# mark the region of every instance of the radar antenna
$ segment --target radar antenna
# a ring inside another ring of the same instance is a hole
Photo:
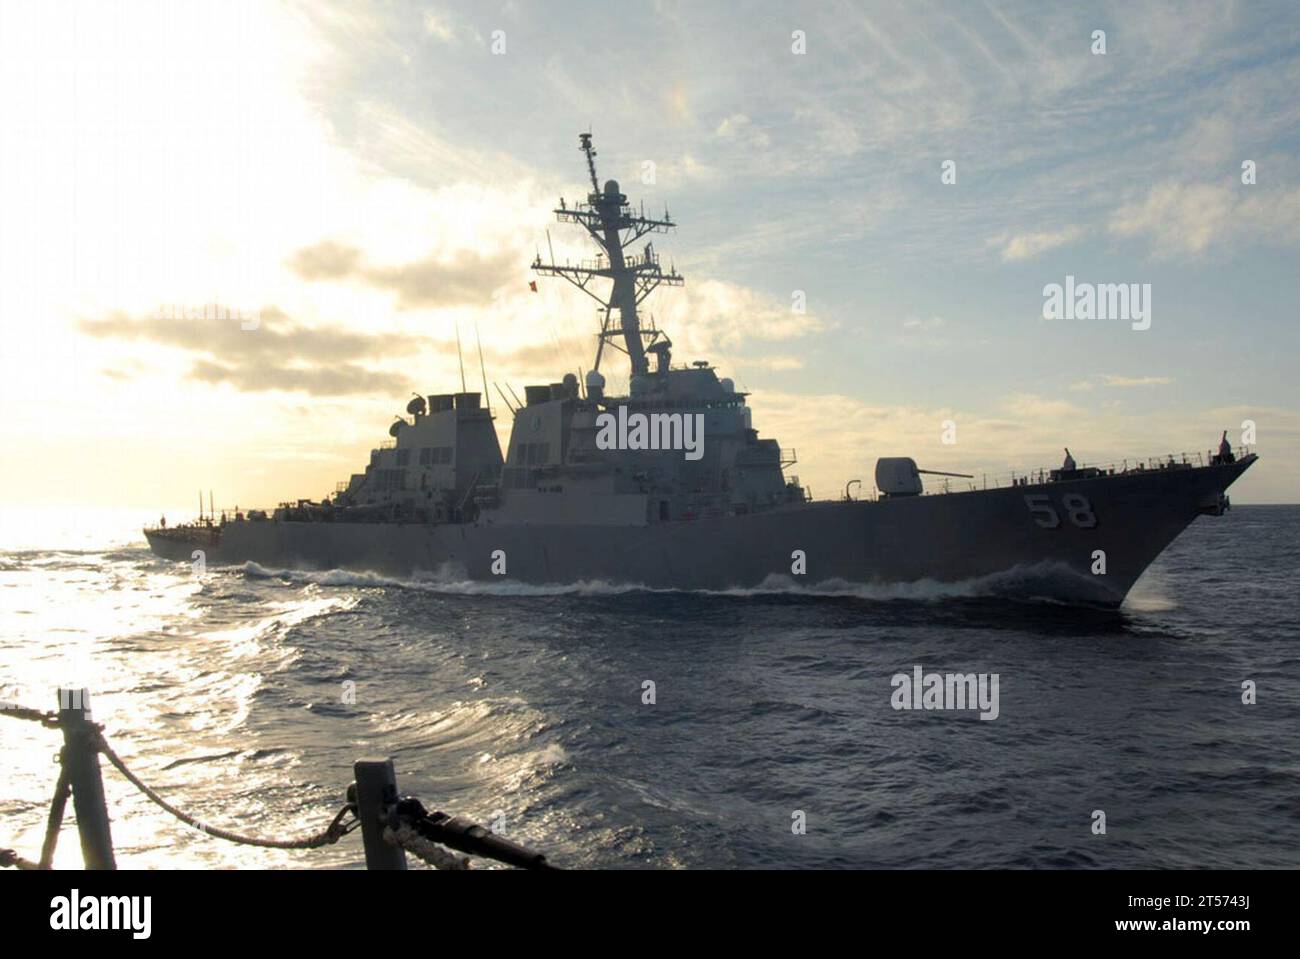
[[[584,134],[580,134],[580,149],[584,152],[594,193],[600,192],[594,161],[597,154],[593,147],[591,142],[592,134],[588,132]],[[561,203],[563,207],[563,199]]]
[[[568,204],[562,199],[554,212],[559,222],[577,223],[584,227],[600,249],[595,260],[577,264],[549,262],[544,263],[538,254],[531,268],[540,275],[560,276],[596,300],[603,313],[594,367],[598,371],[606,342],[628,354],[633,376],[650,372],[646,352],[655,352],[660,358],[659,369],[668,369],[668,339],[652,325],[642,330],[636,308],[658,285],[681,286],[685,281],[672,265],[666,273],[661,268],[659,256],[648,241],[642,254],[624,253],[630,245],[649,233],[666,233],[676,227],[666,210],[661,220],[634,213],[617,181],[609,180],[601,188],[596,172],[592,133],[579,134],[580,148],[586,159],[592,190],[585,202]],[[613,281],[607,296],[602,296],[589,287],[596,276]],[[614,311],[618,311],[618,324],[614,323]]]

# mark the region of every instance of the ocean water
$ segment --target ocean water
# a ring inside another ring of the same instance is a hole
[[[712,594],[650,591],[599,583],[556,589],[394,580],[348,573],[211,567],[205,575],[151,556],[137,530],[148,516],[119,512],[0,513],[0,698],[51,709],[58,684],[89,686],[96,718],[128,765],[175,803],[211,824],[278,838],[321,830],[341,804],[355,758],[393,756],[401,789],[434,808],[477,819],[571,867],[1300,867],[1300,507],[1237,507],[1222,519],[1200,519],[1155,563],[1118,614],[999,600],[972,588],[865,590],[828,596],[788,589]],[[119,865],[140,868],[361,867],[359,835],[324,850],[285,853],[232,845],[175,822],[105,767]],[[35,859],[56,774],[58,733],[0,715],[0,843]],[[975,712],[894,710],[892,675],[923,671],[998,674],[999,716],[982,722]],[[66,826],[55,865],[80,865],[75,829]],[[1255,683],[1257,704],[1242,704],[1244,681]],[[1094,810],[1105,812],[1106,834],[1094,834]]]

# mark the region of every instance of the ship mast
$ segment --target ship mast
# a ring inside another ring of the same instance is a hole
[[[665,208],[662,219],[646,218],[643,210],[635,214],[614,180],[606,181],[602,190],[597,178],[591,133],[580,134],[580,147],[586,159],[592,190],[586,201],[569,206],[561,197],[559,209],[554,210],[558,221],[577,223],[585,227],[601,250],[595,261],[576,264],[543,263],[539,253],[531,268],[540,275],[561,276],[597,301],[603,313],[594,368],[598,371],[606,342],[628,354],[633,376],[649,372],[647,352],[659,354],[661,370],[667,368],[670,344],[666,336],[652,326],[643,330],[636,309],[658,285],[682,286],[684,279],[671,264],[665,274],[650,241],[641,254],[626,251],[629,246],[649,233],[665,233],[676,227]],[[611,280],[613,284],[604,298],[588,286],[595,276]],[[618,311],[618,324],[614,322],[614,311]]]

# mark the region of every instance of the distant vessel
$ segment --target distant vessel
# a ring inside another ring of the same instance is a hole
[[[684,282],[672,265],[665,271],[650,241],[639,252],[628,249],[643,237],[675,228],[666,210],[659,220],[632,209],[616,181],[598,182],[590,133],[580,137],[592,188],[585,201],[555,209],[558,220],[583,226],[601,250],[595,261],[579,264],[534,261],[536,274],[562,277],[595,299],[603,312],[595,360],[582,385],[572,372],[547,385],[528,386],[514,414],[510,444],[503,458],[489,409],[476,392],[462,392],[415,397],[389,430],[393,441],[373,450],[367,467],[323,501],[300,500],[272,511],[143,531],[155,554],[188,561],[201,549],[207,563],[253,562],[275,568],[341,568],[385,573],[551,584],[603,581],[682,589],[747,588],[787,581],[824,588],[857,584],[984,581],[991,592],[1116,607],[1148,565],[1199,515],[1220,515],[1229,507],[1225,491],[1258,457],[1249,451],[1162,458],[1101,468],[1074,466],[1019,474],[1000,484],[969,483],[961,490],[925,491],[922,475],[971,476],[922,470],[910,457],[881,457],[875,467],[876,498],[816,501],[787,470],[796,457],[753,429],[746,395],[704,361],[674,368],[669,337],[639,317],[638,306],[660,285]],[[608,347],[625,353],[630,366],[629,396],[607,396],[600,368]],[[592,288],[597,279],[611,281],[604,296]]]

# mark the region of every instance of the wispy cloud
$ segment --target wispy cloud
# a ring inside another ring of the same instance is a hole
[[[1001,248],[1001,260],[1006,261],[1014,261],[1030,259],[1049,251],[1076,241],[1085,234],[1081,226],[1072,226],[1053,231],[1019,234],[1013,236],[999,238],[992,242]]]
[[[344,395],[405,390],[405,379],[364,361],[392,360],[421,349],[424,341],[395,334],[369,335],[336,327],[306,327],[273,306],[260,311],[256,330],[243,328],[247,320],[214,309],[210,315],[195,318],[133,317],[121,314],[80,322],[81,332],[96,338],[147,342],[180,350],[191,355],[190,378],[201,382],[230,385],[247,392],[287,391],[321,395]],[[115,370],[115,379],[129,378],[127,371]]]
[[[423,20],[424,28],[427,34],[445,43],[453,42],[457,36],[457,30],[452,18],[445,12],[431,9],[425,12]]]
[[[1159,386],[1169,385],[1175,382],[1174,378],[1166,376],[1144,376],[1134,377],[1109,374],[1101,374],[1094,377],[1074,382],[1068,387],[1072,392],[1090,392],[1099,386],[1121,388]]]
[[[709,354],[719,350],[734,350],[747,344],[789,340],[811,336],[829,329],[832,323],[814,310],[799,313],[794,302],[781,302],[742,285],[718,280],[703,280],[673,292],[672,298],[661,301],[660,315],[676,342],[698,354]]]
[[[1209,248],[1229,243],[1294,242],[1300,239],[1300,189],[1268,189],[1253,185],[1189,184],[1167,182],[1154,185],[1142,196],[1120,207],[1111,218],[1109,228],[1115,236],[1148,239],[1158,257],[1168,258],[1182,254],[1195,256],[1205,253]]]
[[[417,261],[393,265],[373,265],[359,248],[329,240],[295,251],[288,264],[302,279],[313,281],[354,281],[395,295],[399,306],[406,309],[466,305],[480,306],[491,300],[492,294],[506,284],[521,268],[516,251],[507,249],[488,256],[463,252],[446,256],[430,255]]]
[[[747,357],[740,361],[739,365],[744,368],[778,372],[801,370],[807,366],[801,357],[786,355],[775,355],[773,356]]]
[[[755,126],[752,120],[745,113],[736,113],[722,119],[715,131],[715,136],[724,140],[735,141],[747,148],[766,149],[771,145],[771,138],[767,132]]]
[[[959,458],[991,436],[990,455],[1007,464],[1064,440],[1109,453],[1129,442],[1157,448],[1203,404],[1258,403],[1262,436],[1285,444],[1294,387],[1276,359],[1300,351],[1291,315],[1300,195],[1297,11],[1292,3],[1146,0],[1062,5],[887,0],[799,6],[756,0],[744,18],[713,2],[634,4],[619,12],[619,34],[581,3],[475,5],[429,0],[362,6],[328,0],[260,5],[239,17],[195,0],[160,27],[152,13],[76,3],[78,30],[37,3],[10,10],[0,42],[0,111],[13,137],[0,138],[0,272],[7,349],[0,352],[0,391],[10,446],[49,427],[44,411],[78,385],[79,367],[102,370],[115,399],[96,412],[128,435],[181,372],[176,410],[209,409],[218,383],[230,434],[272,448],[285,423],[249,413],[336,395],[337,421],[384,423],[413,369],[430,389],[457,379],[453,326],[479,324],[491,375],[521,379],[589,365],[596,320],[585,298],[556,282],[527,293],[527,264],[551,231],[559,258],[591,256],[585,235],[551,223],[550,206],[589,189],[574,134],[597,133],[599,173],[656,212],[667,202],[684,227],[655,245],[688,276],[685,289],[659,290],[643,308],[674,339],[676,360],[707,359],[754,379],[756,423],[808,457],[809,436],[866,469],[862,446]],[[1075,276],[1151,282],[1172,318],[1137,336],[1123,324],[1038,324],[1045,267],[1067,253]],[[74,317],[215,296],[242,304],[278,303],[260,332],[81,326]],[[958,451],[936,448],[941,397],[963,402]],[[183,51],[205,45],[225,50],[232,71],[187,71]],[[1245,482],[1295,490],[1296,469],[1252,472]],[[496,56],[482,38],[503,28],[509,50]],[[1108,54],[1090,54],[1092,29],[1108,30]],[[1258,185],[1239,182],[1245,159],[1258,162]],[[791,52],[789,30],[807,32],[807,54]],[[955,162],[956,183],[940,183],[940,163]],[[808,313],[791,310],[792,291],[806,293]],[[656,162],[657,181],[640,182],[644,160]],[[824,490],[843,480],[828,471],[815,480]]]

